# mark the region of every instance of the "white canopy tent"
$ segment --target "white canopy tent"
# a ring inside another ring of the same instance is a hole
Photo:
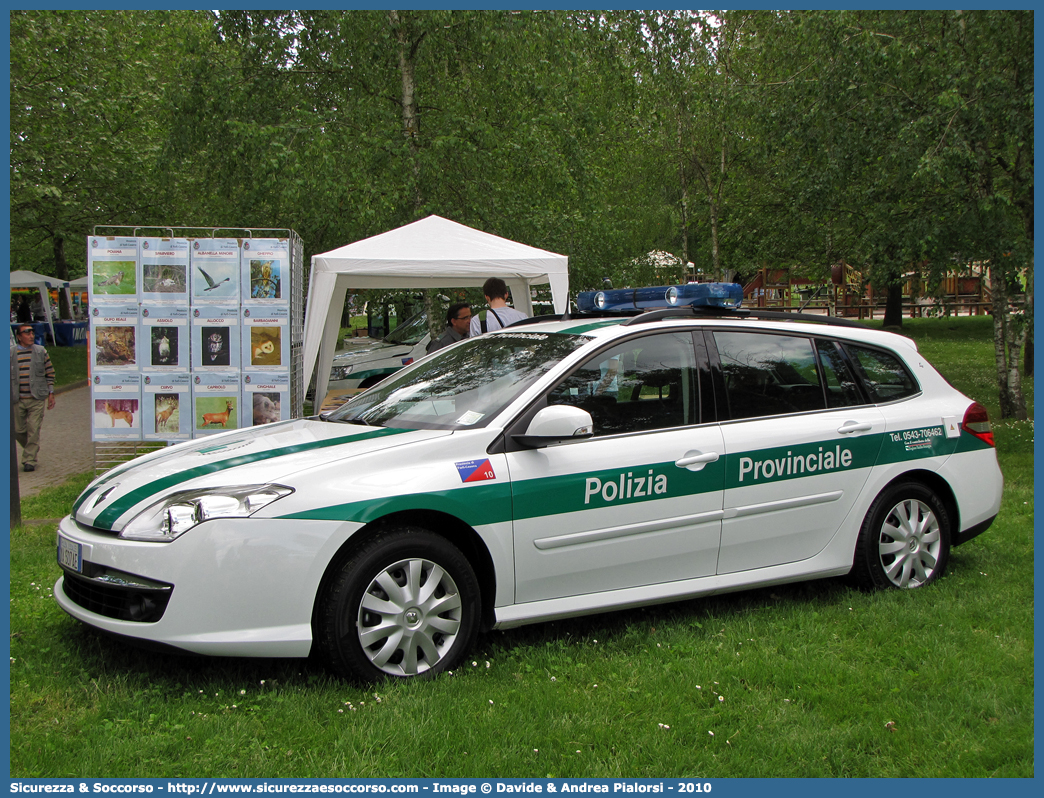
[[[33,288],[38,289],[45,318],[51,333],[51,339],[55,341],[53,322],[50,311],[50,302],[48,290],[51,286],[59,287],[62,283],[57,279],[26,270],[18,270],[10,272],[10,288]]]
[[[416,222],[312,257],[304,341],[304,382],[308,384],[316,367],[316,397],[325,397],[347,289],[401,288],[410,289],[480,286],[491,276],[503,278],[509,288],[514,307],[532,316],[530,286],[550,283],[555,312],[565,312],[568,300],[568,258],[473,229],[458,223],[433,215]]]

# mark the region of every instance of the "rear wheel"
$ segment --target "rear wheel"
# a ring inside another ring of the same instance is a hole
[[[417,528],[399,528],[376,536],[339,567],[324,597],[318,617],[318,639],[325,658],[340,674],[356,681],[368,682],[389,677],[404,678],[433,675],[457,666],[471,646],[477,633],[482,606],[478,582],[470,563],[458,549],[442,537]]]
[[[950,551],[951,523],[945,507],[934,492],[921,483],[908,482],[890,486],[875,499],[864,520],[857,545],[852,575],[858,585],[869,588],[917,588],[935,581],[946,568]]]

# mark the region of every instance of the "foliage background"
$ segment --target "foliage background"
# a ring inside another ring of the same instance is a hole
[[[731,11],[709,12],[441,11],[16,11],[11,14],[11,265],[67,278],[85,272],[84,239],[94,225],[290,227],[302,234],[307,256],[434,214],[569,256],[574,289],[599,286],[603,275],[629,283],[628,265],[653,249],[671,253],[706,273],[750,274],[762,264],[791,265],[821,277],[838,258],[866,268],[882,286],[912,264],[928,272],[1009,252],[1023,269],[1032,257],[1033,17],[1030,11]]]

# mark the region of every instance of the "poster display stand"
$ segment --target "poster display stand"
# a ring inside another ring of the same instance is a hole
[[[88,239],[88,284],[91,303],[89,364],[93,400],[92,439],[97,442],[122,441],[177,442],[254,424],[256,400],[259,420],[297,418],[303,414],[303,243],[292,230],[241,228],[134,228],[97,228]],[[109,458],[101,457],[95,444],[95,463],[113,464]]]

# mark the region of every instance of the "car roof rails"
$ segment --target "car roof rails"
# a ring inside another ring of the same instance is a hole
[[[654,322],[662,319],[677,318],[701,318],[740,319],[753,318],[761,320],[802,322],[866,329],[865,325],[853,320],[840,317],[796,312],[776,311],[742,308],[732,308],[708,306],[682,306],[684,307],[649,310],[627,321],[624,325],[634,325]]]
[[[509,324],[506,329],[521,326],[545,322],[572,321],[590,319],[617,319],[638,316],[642,311],[634,309],[619,311],[599,311],[595,312],[573,311],[568,311],[562,314],[549,314],[533,317],[528,317]]]

